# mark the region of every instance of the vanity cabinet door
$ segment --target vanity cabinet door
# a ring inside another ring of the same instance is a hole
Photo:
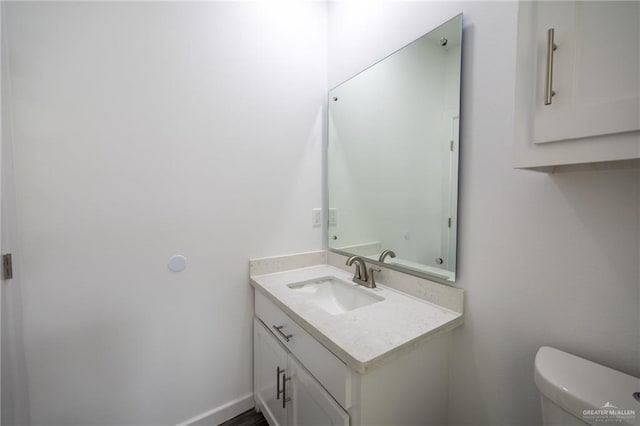
[[[348,414],[295,358],[290,355],[288,362],[288,370],[287,377],[291,378],[286,383],[286,397],[290,399],[287,403],[287,414],[290,425],[300,426],[309,425],[317,425],[348,426],[350,422]]]
[[[352,376],[351,370],[331,352],[297,324],[281,310],[277,307],[260,292],[255,292],[255,314],[279,340],[305,367],[331,394],[339,404],[348,410],[351,406],[351,397],[350,393]],[[280,328],[281,333],[276,331],[276,327]],[[289,336],[285,339],[284,335]]]
[[[286,373],[288,353],[260,321],[254,318],[254,390],[256,402],[271,426],[285,426],[287,422],[287,411],[283,399],[283,380]]]

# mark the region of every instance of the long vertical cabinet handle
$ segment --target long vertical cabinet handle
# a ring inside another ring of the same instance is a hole
[[[283,374],[283,382],[282,391],[283,397],[282,408],[286,408],[286,403],[292,400],[291,399],[291,398],[286,396],[286,382],[291,380],[291,377],[287,377],[285,372],[285,374]]]
[[[285,373],[285,371],[283,368],[282,371],[278,365],[277,368],[277,400],[281,399],[280,398],[280,396],[284,391],[280,389],[280,375]]]
[[[554,28],[549,28],[547,34],[548,38],[547,43],[547,53],[546,76],[546,81],[545,96],[544,105],[552,105],[552,97],[556,94],[553,90],[554,51],[558,48],[554,41]]]

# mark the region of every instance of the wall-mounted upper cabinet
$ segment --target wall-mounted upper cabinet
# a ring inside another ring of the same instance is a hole
[[[523,2],[519,4],[515,117],[516,123],[515,167],[551,172],[587,168],[609,168],[638,167],[640,163],[640,2],[579,2]]]

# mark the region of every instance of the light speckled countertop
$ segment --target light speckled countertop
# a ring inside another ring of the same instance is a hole
[[[462,324],[464,318],[461,314],[429,302],[397,291],[378,283],[378,287],[374,289],[360,288],[365,291],[384,297],[383,301],[375,303],[337,315],[332,315],[318,307],[303,296],[287,287],[290,284],[330,276],[334,276],[351,283],[352,274],[332,266],[324,264],[281,272],[251,276],[251,284],[258,291],[265,295],[306,331],[326,347],[349,367],[362,374],[403,352],[429,339],[442,332],[448,331]]]

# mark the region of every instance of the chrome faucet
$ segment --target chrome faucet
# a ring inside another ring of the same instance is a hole
[[[386,257],[388,256],[395,259],[396,255],[392,250],[386,249],[388,250],[385,250],[381,253],[378,261],[382,263],[383,263]]]
[[[355,255],[348,258],[346,262],[346,266],[352,266],[355,262],[356,269],[352,281],[357,284],[362,285],[369,288],[375,288],[376,286],[374,272],[380,272],[380,269],[376,268],[369,268],[369,272],[367,272],[366,264],[363,258],[359,256]]]

